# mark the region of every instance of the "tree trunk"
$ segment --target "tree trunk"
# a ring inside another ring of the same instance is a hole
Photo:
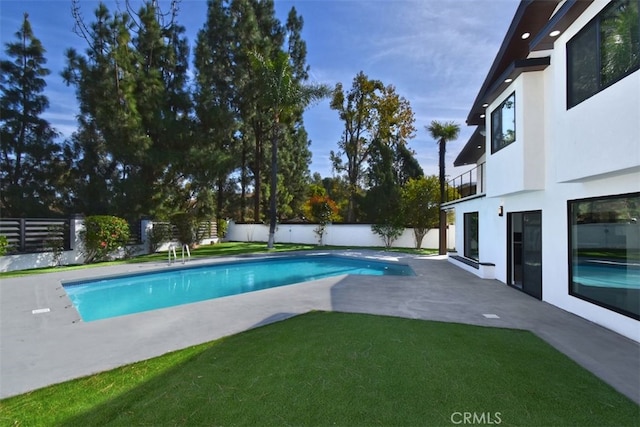
[[[445,164],[446,142],[443,138],[439,143],[439,173],[440,195],[440,205],[439,228],[439,255],[446,255],[446,212],[441,208],[446,199],[445,186]]]
[[[446,147],[445,144],[447,143],[443,140],[441,140],[439,146],[439,173],[440,195],[440,202],[442,205],[445,201],[445,159]]]
[[[224,180],[221,176],[221,178],[218,178],[217,187],[217,192],[215,212],[215,216],[216,220],[222,218],[222,208],[224,201]]]
[[[348,203],[347,208],[347,223],[354,223],[355,221],[355,212],[354,208],[355,204],[355,200],[354,202],[355,197],[354,193],[350,192],[349,195]]]
[[[241,165],[241,186],[240,209],[240,219],[243,223],[245,221],[246,209],[246,197],[247,175],[247,159],[246,140],[243,136],[242,142]]]
[[[262,186],[261,177],[262,173],[261,169],[262,161],[262,133],[258,126],[259,125],[254,126],[255,142],[256,145],[255,150],[255,157],[254,161],[255,165],[254,170],[254,182],[255,186],[254,191],[254,222],[257,223],[261,222],[260,214],[261,192],[261,184]]]
[[[274,249],[275,238],[276,220],[277,219],[276,212],[277,198],[276,200],[277,184],[277,148],[279,133],[279,122],[276,117],[275,123],[271,154],[271,162],[270,205],[270,222],[268,244],[268,249]]]
[[[357,178],[353,178],[350,171],[349,178],[348,198],[347,213],[347,223],[355,223],[355,201],[357,193]]]
[[[446,234],[447,226],[446,222],[447,220],[447,215],[446,211],[441,209],[440,211],[439,232],[439,254],[444,256],[447,252],[447,232]]]
[[[415,249],[421,249],[423,239],[426,234],[428,230],[425,228],[414,227],[413,232],[414,230],[415,245]]]

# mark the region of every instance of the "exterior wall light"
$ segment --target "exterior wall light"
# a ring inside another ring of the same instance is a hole
[[[504,210],[503,205],[500,205],[498,209],[498,216],[502,217],[504,214]]]

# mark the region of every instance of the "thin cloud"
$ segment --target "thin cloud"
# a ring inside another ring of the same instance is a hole
[[[433,120],[456,121],[462,125],[460,139],[449,144],[447,155],[448,167],[473,130],[465,126],[464,121],[518,4],[518,0],[406,0],[384,1],[360,0],[276,0],[275,5],[279,18],[284,21],[292,5],[304,19],[303,38],[307,44],[311,82],[327,84],[332,87],[340,81],[348,91],[358,71],[396,87],[397,93],[408,100],[415,114],[417,131],[415,139],[410,142],[425,172],[437,169],[437,146],[423,128]],[[12,39],[22,21],[22,12],[28,12],[35,35],[42,41],[52,74],[48,77],[46,92],[51,104],[45,116],[57,130],[67,137],[75,130],[75,116],[78,112],[74,88],[64,85],[59,73],[65,66],[64,51],[71,46],[83,53],[87,43],[74,33],[69,0],[47,1],[0,0],[0,36],[3,45]],[[305,125],[312,143],[313,159],[311,171],[318,171],[324,176],[331,176],[329,152],[336,149],[344,126],[326,99],[305,112]],[[197,33],[205,23],[206,5],[205,0],[182,0],[178,21],[188,29],[186,35],[193,51]],[[90,23],[98,1],[81,0],[84,16]],[[115,0],[105,2],[111,10],[115,10]]]

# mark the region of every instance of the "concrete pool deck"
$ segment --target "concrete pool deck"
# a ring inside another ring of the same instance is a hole
[[[0,285],[0,398],[16,395],[49,385],[99,372],[226,336],[313,310],[365,313],[430,320],[529,330],[640,405],[640,344],[579,317],[528,296],[495,280],[484,280],[452,265],[443,257],[424,257],[394,253],[353,251],[333,251],[339,254],[401,261],[410,265],[416,273],[415,277],[389,276],[341,276],[163,309],[86,323],[81,320],[62,287],[61,281],[77,280],[101,276],[171,268],[164,263],[135,264],[60,272],[1,280]],[[190,261],[190,265],[213,262],[209,260]],[[218,261],[235,259],[230,257]]]

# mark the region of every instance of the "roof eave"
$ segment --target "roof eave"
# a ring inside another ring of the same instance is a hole
[[[549,19],[559,4],[561,0],[521,0],[517,10],[489,71],[474,102],[467,119],[469,125],[477,124],[477,118],[481,113],[482,105],[486,103],[484,100],[486,93],[505,72],[505,71],[514,61],[527,58],[530,52],[529,41],[522,38],[522,34],[526,32],[537,35],[541,29],[548,23]]]
[[[548,22],[531,41],[529,47],[532,52],[537,51],[553,49],[553,44],[557,37],[549,35],[555,31],[562,33],[580,16],[594,0],[567,0],[554,15],[550,18]]]
[[[540,57],[517,60],[510,64],[505,70],[484,93],[484,95],[480,100],[481,104],[477,106],[475,105],[467,120],[467,125],[484,125],[485,121],[485,107],[482,105],[487,105],[494,101],[518,76],[524,72],[542,71],[550,65],[550,56]]]
[[[485,152],[485,128],[481,126],[476,128],[468,141],[458,155],[453,163],[455,167],[476,164]]]

